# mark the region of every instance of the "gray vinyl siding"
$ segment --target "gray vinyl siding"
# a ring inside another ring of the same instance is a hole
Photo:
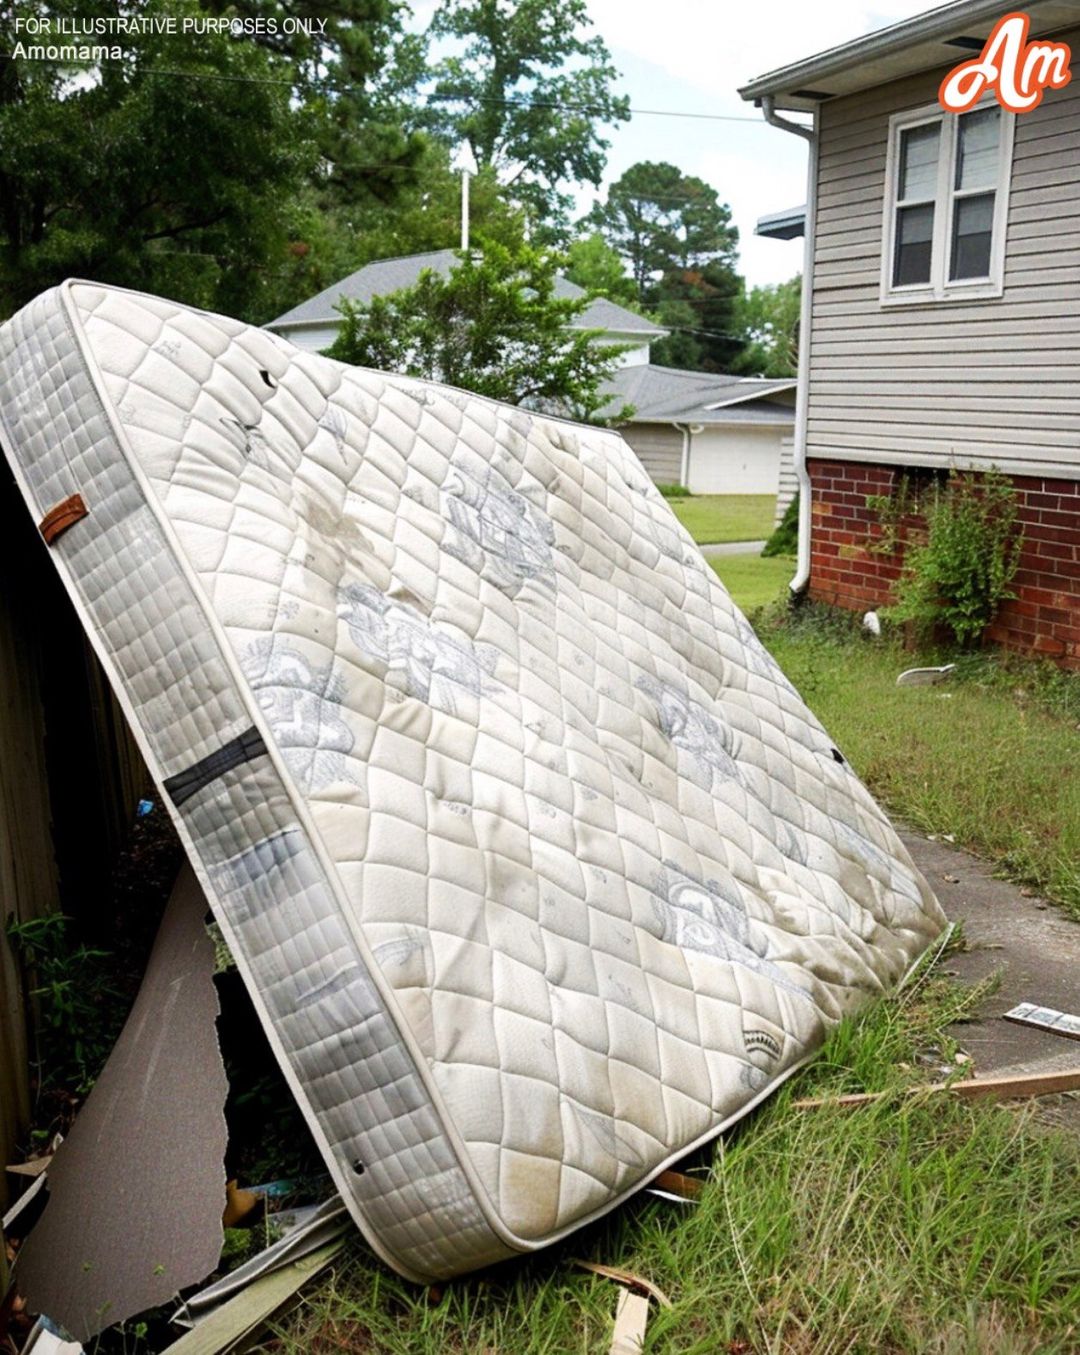
[[[781,444],[779,480],[775,520],[778,525],[792,500],[798,491],[798,482],[794,462],[793,437],[783,437]]]
[[[880,300],[882,229],[889,116],[935,102],[944,68],[824,104],[821,113],[807,440],[807,455],[911,463],[996,464],[1007,470],[1062,470],[1075,475],[1080,453],[1080,81],[1048,94],[1040,108],[1017,117],[1006,238],[1004,293],[1001,298],[883,307]],[[1080,50],[1080,30],[1053,36]]]
[[[636,423],[621,427],[619,431],[637,455],[647,473],[656,484],[681,484],[683,441],[683,433],[669,424]]]

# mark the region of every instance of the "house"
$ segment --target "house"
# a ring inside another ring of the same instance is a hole
[[[684,485],[694,493],[760,494],[778,495],[778,511],[781,516],[795,490],[792,450],[796,380],[747,378],[673,369],[646,362],[617,370],[608,384],[611,411],[623,404],[633,405],[634,415],[619,428],[655,482]]]
[[[794,381],[763,382],[660,367],[649,362],[651,341],[667,336],[668,330],[605,298],[593,299],[575,322],[575,329],[602,331],[598,342],[624,346],[619,368],[607,387],[612,413],[629,403],[635,411],[620,429],[656,482],[686,484],[695,492],[777,494],[781,479],[781,461],[787,439],[787,456],[781,512],[795,491],[790,440],[794,418]],[[342,321],[338,307],[342,298],[362,302],[415,284],[425,268],[447,275],[458,261],[456,252],[449,249],[374,261],[268,323],[267,327],[302,348],[321,351],[332,345]],[[562,276],[556,279],[556,296],[580,299],[586,291]]]
[[[959,62],[976,58],[1006,6],[998,0],[960,0],[759,77],[740,90],[775,127],[805,137],[809,146],[804,286],[794,453],[802,493],[799,562],[792,589],[857,609],[886,602],[901,559],[868,549],[880,529],[871,498],[908,492],[956,467],[982,473],[994,467],[1010,476],[1018,495],[1025,540],[1014,600],[1003,607],[990,638],[1080,667],[1080,158],[1080,82],[1047,91],[1040,105],[1017,115],[999,106],[992,93],[962,115],[944,111],[937,99],[942,80]],[[1080,0],[1032,0],[1030,34],[1066,43],[1080,53]],[[795,230],[793,213],[778,213],[780,229]]]
[[[414,286],[425,269],[448,275],[457,263],[457,253],[449,249],[373,261],[268,323],[266,327],[301,348],[322,352],[334,342],[342,320],[338,307],[343,299],[368,303],[375,297]],[[602,342],[627,346],[620,358],[621,364],[630,365],[648,362],[650,341],[667,336],[668,331],[645,318],[604,298],[592,300],[572,328],[602,331]],[[583,297],[586,291],[561,275],[555,282],[555,295],[562,299]]]

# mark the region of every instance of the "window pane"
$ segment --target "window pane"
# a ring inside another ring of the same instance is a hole
[[[900,168],[898,188],[898,200],[922,200],[935,198],[940,134],[940,122],[904,130],[901,134],[900,147]]]
[[[897,214],[893,286],[929,283],[931,273],[931,258],[934,216],[933,203],[901,208]]]
[[[950,279],[989,277],[995,194],[989,193],[955,200],[950,273]]]
[[[955,189],[967,189],[996,186],[998,174],[998,150],[1000,130],[1000,109],[996,106],[961,116],[959,120],[955,180]]]

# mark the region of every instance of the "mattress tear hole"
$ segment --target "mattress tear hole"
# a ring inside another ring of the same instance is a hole
[[[831,747],[830,752],[834,760],[841,765],[845,765],[845,758],[836,747]]]
[[[360,1176],[364,1175],[366,1169],[364,1163],[358,1159],[352,1162],[351,1169],[356,1176]]]
[[[259,374],[263,381],[270,389],[277,389],[277,384],[272,378],[268,370],[266,369],[260,369]]]

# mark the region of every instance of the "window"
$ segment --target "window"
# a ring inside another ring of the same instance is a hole
[[[1003,288],[1004,249],[1014,116],[991,101],[961,115],[943,113],[937,105],[896,115],[890,121],[883,235],[882,304],[903,304],[1000,296]]]

